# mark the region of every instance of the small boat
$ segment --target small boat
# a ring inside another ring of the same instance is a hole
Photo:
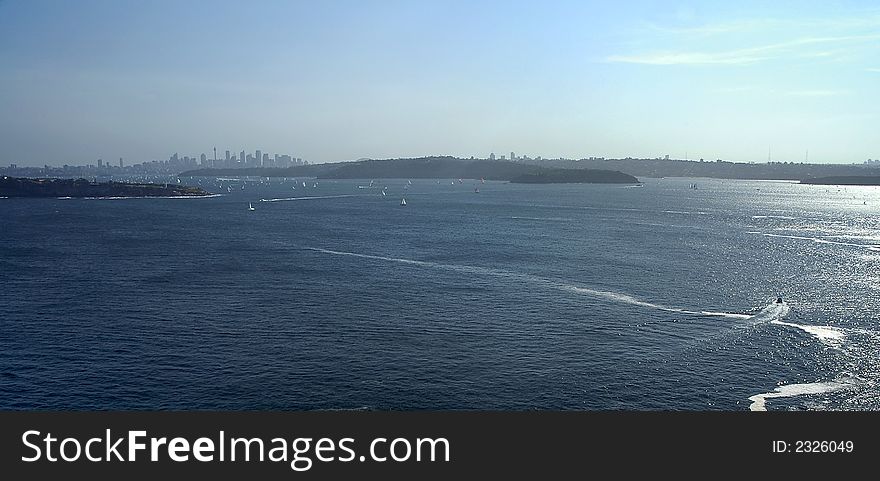
[[[250,211],[254,211],[255,209],[252,204],[253,203],[249,203],[249,205],[248,210]]]
[[[475,189],[475,193],[479,193],[480,192],[479,187],[476,187]]]
[[[783,299],[781,297],[777,297],[777,300],[774,302],[777,304],[781,304],[783,303]]]
[[[400,205],[402,206],[406,206],[407,205],[404,197],[401,201]]]

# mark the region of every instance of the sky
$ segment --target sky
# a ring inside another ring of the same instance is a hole
[[[662,157],[715,160],[853,163],[880,156],[880,6],[874,1],[719,2],[601,1],[248,1],[0,0],[0,165],[93,164],[98,158],[136,162],[217,151],[286,153],[314,162],[438,155],[487,157],[491,153],[554,157]]]

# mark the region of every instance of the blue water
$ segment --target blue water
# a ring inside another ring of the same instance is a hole
[[[0,199],[0,409],[570,409],[689,410],[880,409],[880,361],[880,188],[807,186],[792,183],[698,179],[646,179],[643,187],[608,185],[524,185],[474,182],[379,180],[369,189],[366,181],[262,180],[239,180],[184,179],[224,195],[200,199]]]

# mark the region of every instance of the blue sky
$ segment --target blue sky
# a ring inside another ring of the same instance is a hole
[[[81,1],[0,0],[0,164],[32,165],[94,162],[97,158],[141,161],[227,149],[287,153],[315,162],[444,154],[485,157],[489,152],[551,157],[669,157],[767,161],[768,149],[776,160],[822,162],[857,162],[880,157],[880,9],[876,2],[690,2],[288,1]]]

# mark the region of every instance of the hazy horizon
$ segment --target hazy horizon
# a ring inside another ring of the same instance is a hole
[[[393,158],[441,155],[487,157],[490,152],[545,157],[669,158],[767,162],[768,153],[774,162],[857,163],[880,157],[880,142],[876,135],[880,97],[880,8],[867,1],[819,2],[691,2],[606,4],[599,2],[333,2],[120,2],[87,0],[80,2],[0,0],[0,103],[5,114],[0,119],[1,165],[83,164],[123,157],[128,164],[179,156],[245,151],[289,154],[317,163],[372,158]]]

